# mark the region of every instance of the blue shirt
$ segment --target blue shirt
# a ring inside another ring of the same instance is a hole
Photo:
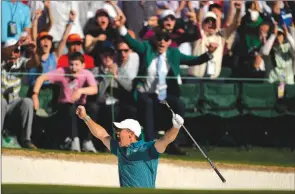
[[[43,73],[47,73],[56,69],[57,63],[56,55],[52,52],[52,54],[51,52],[46,60],[42,60],[41,58],[42,72]],[[38,76],[39,76],[38,73],[40,73],[37,68],[31,68],[29,71],[29,73],[32,73],[32,75],[29,75],[29,81],[30,85],[34,85],[35,82]],[[43,85],[47,85],[51,83],[49,81],[45,81],[43,84]]]
[[[4,43],[8,38],[12,38],[18,40],[20,36],[20,35],[24,30],[26,28],[30,28],[31,26],[31,21],[30,10],[28,6],[23,4],[24,3],[18,2],[12,3],[12,2],[5,0],[6,1],[1,1],[2,6],[1,11],[2,16],[1,17],[2,22],[1,31],[2,29],[1,35],[2,33],[1,42]],[[15,36],[9,37],[8,36],[8,28],[9,22],[15,22],[16,24],[17,32]]]
[[[150,188],[155,188],[156,177],[157,173],[158,161],[160,155],[157,151],[154,145],[155,141],[146,142],[142,141],[139,141],[130,145],[129,147],[120,147],[116,140],[112,139],[111,142],[111,152],[118,157],[118,166],[120,185],[122,187],[127,187]]]

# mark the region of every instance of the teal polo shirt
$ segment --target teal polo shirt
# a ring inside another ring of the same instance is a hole
[[[120,186],[123,187],[127,187],[150,188],[155,188],[155,184],[156,180],[158,163],[160,153],[158,153],[154,145],[155,141],[146,142],[142,141],[139,141],[130,145],[129,147],[120,147],[116,140],[112,139],[111,142],[111,153],[117,156],[118,160],[118,166]]]

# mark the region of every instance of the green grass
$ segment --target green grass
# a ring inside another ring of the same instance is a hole
[[[168,193],[199,194],[239,194],[248,194],[252,193],[267,194],[284,194],[295,193],[292,191],[262,191],[252,190],[254,191],[247,190],[243,191],[239,190],[181,190],[147,189],[141,189],[119,188],[113,188],[91,187],[69,186],[45,185],[32,185],[10,184],[2,184],[2,193],[5,194],[67,194],[71,193],[72,194],[92,194],[97,193],[95,194],[101,193],[105,194],[114,193],[119,193],[124,194],[122,193],[134,194],[141,193],[154,194],[158,193],[162,194],[164,193]]]
[[[270,148],[263,148],[255,147],[250,151],[243,150],[239,150],[236,148],[223,148],[219,147],[213,149],[206,154],[213,162],[217,162],[231,164],[244,164],[264,166],[295,167],[295,152],[293,152],[289,149],[285,148],[286,149]],[[192,161],[201,161],[206,162],[206,160],[198,149],[184,148],[189,154],[189,156],[176,156],[164,154],[161,157],[161,158],[177,160]],[[73,152],[68,151],[54,150],[48,150],[36,149],[38,150],[33,150],[42,153],[49,153],[47,152],[56,153],[73,154]],[[80,152],[82,153],[74,153],[79,155],[107,155],[107,153],[100,153],[94,154],[90,153],[86,153]],[[14,150],[13,148],[3,148],[5,149]],[[30,152],[31,150],[26,150]]]
[[[289,149],[267,148],[263,148],[255,147],[250,151],[244,150],[240,151],[236,148],[222,148],[218,147],[220,148],[215,148],[208,152],[207,155],[212,161],[217,162],[233,164],[242,164],[257,165],[270,166],[291,167],[295,167],[295,152],[293,152]],[[194,150],[195,149],[183,149],[189,152],[189,156],[181,156],[183,157],[167,155],[165,154],[163,158],[173,159],[177,160],[177,159],[189,161],[205,161],[204,157],[198,149]]]

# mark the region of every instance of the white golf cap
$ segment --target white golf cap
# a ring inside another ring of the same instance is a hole
[[[203,20],[207,19],[208,18],[214,18],[216,20],[217,18],[216,14],[213,12],[210,11],[205,14],[207,15],[205,15]]]
[[[126,119],[120,122],[113,122],[114,126],[120,129],[128,129],[134,132],[134,134],[138,137],[140,136],[141,132],[141,127],[138,121],[137,121],[133,119]]]
[[[169,9],[167,10],[165,10],[161,13],[160,18],[161,19],[162,19],[170,15],[174,16],[175,18],[175,12]]]
[[[15,45],[18,41],[15,39],[10,39],[12,38],[8,39],[7,40],[4,45],[3,48],[5,48]]]

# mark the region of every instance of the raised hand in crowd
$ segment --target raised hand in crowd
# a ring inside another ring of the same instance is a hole
[[[189,19],[193,24],[197,24],[197,16],[195,12],[187,12],[187,14],[186,12],[187,16]]]
[[[215,52],[215,51],[218,47],[219,45],[216,43],[210,43],[207,47],[209,53],[211,53],[211,54]]]
[[[278,25],[276,21],[274,24],[273,34],[274,33],[276,36],[278,33]]]
[[[124,26],[126,21],[126,18],[124,19],[125,18],[120,15],[119,15],[115,18],[113,26],[117,29],[118,29]]]
[[[77,15],[75,11],[73,10],[71,10],[69,14],[69,20],[70,22],[74,22],[76,18]]]
[[[243,1],[237,0],[231,0],[231,4],[237,9],[241,9],[242,7]]]
[[[33,21],[34,23],[34,21],[38,21],[42,14],[43,9],[42,11],[42,9],[37,9],[34,14]]]

